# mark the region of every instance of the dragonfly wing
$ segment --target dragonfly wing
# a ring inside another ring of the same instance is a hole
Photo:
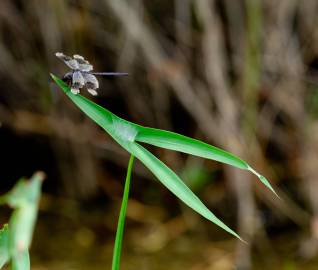
[[[73,58],[78,62],[78,66],[79,70],[86,72],[88,72],[92,70],[93,70],[93,66],[86,60],[82,56],[78,55],[73,55]]]
[[[87,90],[91,95],[96,96],[98,95],[98,92],[96,90],[92,89],[87,89]]]
[[[83,56],[76,54],[72,56],[74,57],[73,58],[77,60],[82,60],[87,62],[87,60],[85,60]]]
[[[79,64],[76,59],[73,59],[69,56],[64,55],[63,53],[57,52],[55,55],[60,59],[69,67],[74,70],[79,69]]]
[[[89,64],[79,64],[79,68],[81,71],[88,72],[92,70],[93,70],[93,66]]]
[[[93,95],[97,95],[97,93],[96,89],[100,88],[99,87],[99,83],[96,77],[93,75],[89,73],[84,73],[83,76],[85,81],[86,87],[89,93]]]

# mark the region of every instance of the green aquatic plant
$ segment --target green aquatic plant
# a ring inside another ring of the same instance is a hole
[[[251,167],[248,163],[232,154],[221,149],[198,140],[175,133],[158,129],[145,127],[125,120],[115,115],[106,109],[78,94],[76,95],[72,93],[70,87],[63,81],[51,73],[52,78],[63,91],[81,110],[101,127],[119,144],[131,155],[127,177],[121,211],[118,224],[114,254],[113,269],[119,269],[119,257],[121,246],[123,231],[123,227],[127,202],[129,183],[127,186],[127,181],[130,181],[130,177],[132,169],[132,160],[134,156],[139,160],[156,176],[159,181],[182,201],[191,208],[229,233],[242,240],[238,234],[230,228],[212,213],[172,170],[140,144],[144,143],[167,149],[181,152],[221,162],[245,170],[249,171],[256,175],[263,184],[275,194],[277,195],[267,179]]]
[[[0,204],[7,204],[14,209],[8,224],[4,225],[0,232],[0,269],[7,263],[11,262],[11,269],[16,270],[29,270],[30,268],[29,249],[31,242],[38,210],[38,204],[40,196],[42,183],[44,178],[44,174],[40,172],[34,174],[30,180],[23,179],[19,180],[15,186],[6,194],[0,197]]]

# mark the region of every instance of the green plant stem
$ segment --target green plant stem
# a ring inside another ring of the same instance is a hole
[[[133,165],[134,160],[134,156],[132,155],[131,154],[129,161],[127,171],[126,179],[124,188],[124,192],[119,216],[116,234],[116,237],[114,247],[112,265],[112,270],[119,270],[121,252],[123,235],[126,212],[126,211],[128,200],[130,187],[130,183]]]

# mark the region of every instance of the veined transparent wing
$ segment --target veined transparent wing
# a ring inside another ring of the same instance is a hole
[[[88,92],[96,97],[97,93],[96,89],[100,88],[99,87],[99,83],[96,77],[93,75],[89,73],[83,73],[83,75],[85,82],[86,87]]]
[[[79,64],[76,59],[73,59],[69,56],[62,54],[64,53],[59,52],[58,51],[55,55],[60,59],[69,67],[74,70],[79,69]]]
[[[92,70],[93,70],[93,66],[86,60],[82,56],[78,55],[73,55],[73,57],[78,63],[78,68],[79,70],[84,72],[88,72]]]

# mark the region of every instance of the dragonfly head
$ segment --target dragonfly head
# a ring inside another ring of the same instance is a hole
[[[62,79],[65,83],[70,84],[72,83],[73,72],[69,72],[65,74],[62,78]]]

